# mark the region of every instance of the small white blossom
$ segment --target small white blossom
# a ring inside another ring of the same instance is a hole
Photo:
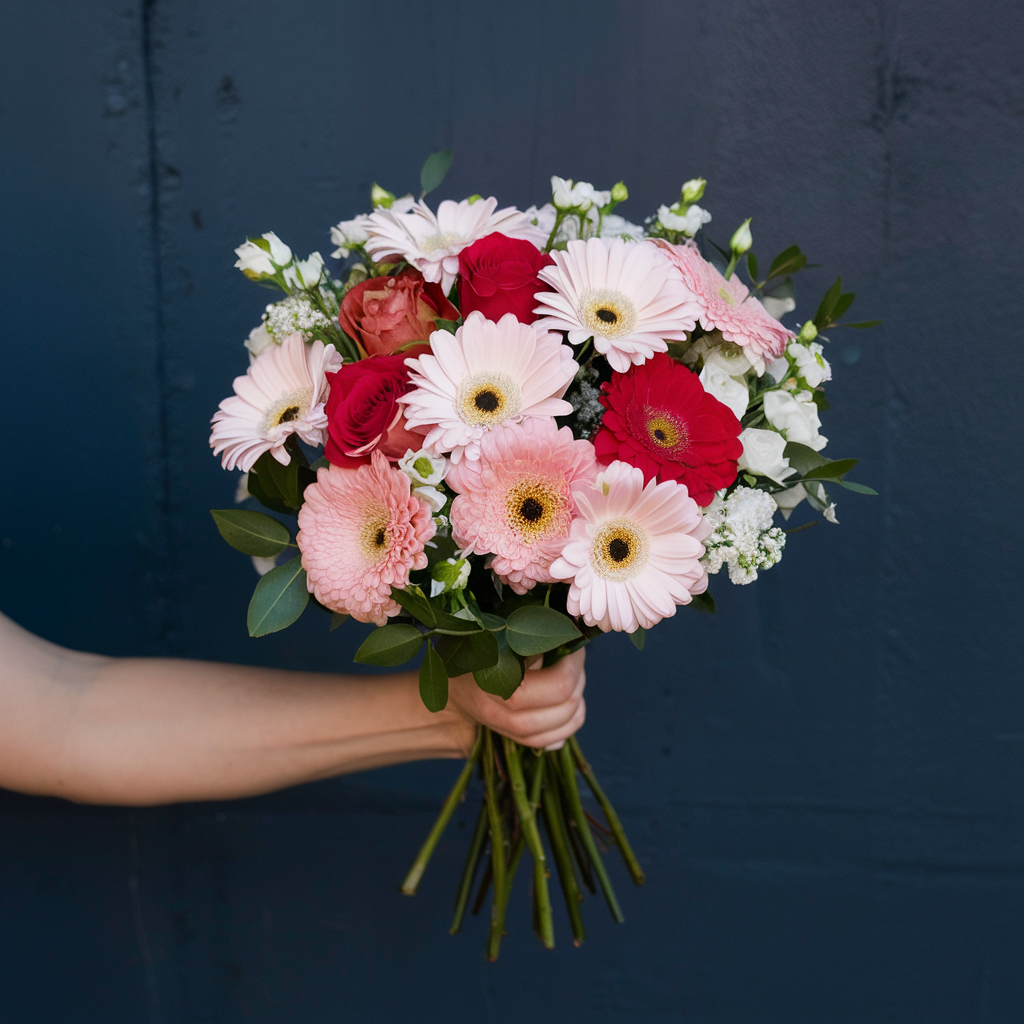
[[[267,329],[265,323],[261,322],[261,324],[251,330],[248,337],[244,343],[249,352],[252,359],[258,356],[267,348],[271,345],[276,343],[274,336]]]
[[[447,459],[437,456],[425,449],[417,450],[410,449],[398,462],[398,467],[409,476],[414,486],[435,486],[441,482],[447,474],[450,464]]]
[[[557,210],[577,210],[584,211],[589,210],[592,206],[601,207],[606,206],[611,200],[611,191],[596,191],[591,183],[585,182],[578,182],[574,183],[572,179],[564,179],[553,175],[551,179],[552,201]]]
[[[271,557],[251,556],[253,565],[258,574],[262,577],[276,567],[277,561],[276,557]]]
[[[702,560],[710,574],[718,573],[724,564],[728,567],[730,582],[742,585],[757,580],[758,570],[770,568],[780,560],[786,537],[781,529],[772,525],[777,505],[772,496],[758,489],[739,486],[726,500],[717,496],[705,514],[714,525],[714,530],[705,541],[706,554]]]
[[[799,483],[783,491],[773,495],[774,498],[784,519],[788,520],[794,510],[807,496],[807,492],[802,483]]]
[[[764,414],[769,423],[783,434],[787,440],[803,444],[818,452],[827,445],[827,438],[819,433],[820,420],[817,408],[809,391],[802,391],[792,394],[786,391],[768,391],[764,397]]]
[[[754,474],[765,476],[779,483],[797,471],[789,465],[789,460],[783,454],[786,442],[782,435],[776,431],[757,428],[746,428],[741,433],[739,439],[743,445],[743,453],[738,461],[738,468]]]
[[[235,503],[239,504],[248,499],[251,495],[248,489],[248,473],[246,472],[241,474],[236,488],[235,499]]]
[[[315,309],[308,299],[293,296],[267,306],[263,319],[263,326],[274,342],[280,344],[285,337],[297,332],[302,333],[305,340],[312,340],[311,332],[315,329],[329,326],[331,322],[326,315]]]
[[[822,512],[824,518],[830,523],[838,525],[838,520],[836,516],[834,503],[830,503]]]
[[[288,267],[284,268],[283,275],[286,284],[293,288],[311,288],[316,286],[322,278],[324,270],[324,260],[319,252],[314,252],[304,260],[296,260]]]
[[[665,229],[680,232],[693,237],[702,226],[710,222],[712,218],[709,212],[694,204],[681,214],[665,205],[660,206],[658,212],[658,221]]]
[[[234,265],[248,276],[257,279],[264,276],[273,276],[277,270],[292,262],[292,251],[272,231],[261,236],[266,243],[265,247],[253,241],[247,241],[234,250],[239,258]]]
[[[433,486],[415,486],[411,488],[411,494],[421,499],[430,508],[431,512],[436,514],[442,510],[447,502],[447,495]]]
[[[831,369],[830,365],[823,355],[823,346],[816,341],[806,345],[797,341],[789,342],[786,354],[795,364],[797,373],[809,387],[814,388],[827,381],[831,380]]]
[[[782,317],[796,308],[796,302],[794,297],[790,296],[778,297],[766,295],[757,295],[768,314],[777,320],[781,321]]]
[[[616,214],[607,214],[602,218],[600,234],[603,237],[620,237],[626,240],[639,241],[645,237],[645,231],[643,227],[635,224]]]
[[[365,214],[348,221],[342,221],[330,229],[330,241],[337,247],[331,257],[344,259],[348,257],[351,249],[364,243],[369,239],[366,229],[366,221],[369,215]]]

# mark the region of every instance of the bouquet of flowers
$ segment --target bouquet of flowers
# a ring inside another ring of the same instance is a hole
[[[419,199],[372,187],[372,212],[334,226],[331,267],[318,252],[301,261],[273,232],[249,239],[235,251],[243,274],[286,295],[270,305],[246,342],[251,364],[214,416],[210,443],[226,469],[244,472],[238,502],[252,497],[277,517],[241,507],[211,513],[225,541],[253,558],[261,575],[248,610],[249,633],[256,637],[290,626],[311,602],[331,613],[331,630],[349,617],[378,626],[356,652],[357,662],[394,667],[422,654],[419,693],[431,712],[446,707],[449,678],[470,673],[483,691],[509,698],[534,658],[549,664],[606,631],[626,632],[640,651],[647,631],[683,604],[713,612],[707,578],[725,568],[733,584],[746,584],[779,561],[787,539],[774,514],[788,516],[802,500],[834,524],[833,487],[875,493],[845,478],[857,460],[827,460],[819,424],[831,371],[822,344],[838,323],[854,298],[838,281],[795,333],[778,319],[795,308],[792,278],[807,262],[796,245],[777,255],[761,278],[747,219],[723,249],[705,239],[704,179],[687,180],[677,201],[637,226],[613,211],[629,196],[622,182],[607,191],[554,176],[550,203],[522,211],[476,195],[430,209],[423,197],[440,184],[452,159],[449,150],[427,158]],[[401,889],[412,895],[443,831],[477,770],[483,781],[481,805],[456,899],[452,933],[492,893],[486,957],[497,958],[512,884],[524,852],[531,854],[533,925],[545,947],[555,944],[549,880],[553,860],[576,945],[583,940],[582,891],[600,889],[616,921],[623,920],[601,853],[616,845],[635,883],[645,879],[619,820],[574,737],[559,750],[532,751],[482,728],[473,750]],[[583,808],[582,775],[605,821]]]

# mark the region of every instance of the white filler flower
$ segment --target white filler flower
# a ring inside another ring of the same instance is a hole
[[[750,583],[757,579],[758,569],[768,569],[780,560],[787,537],[781,529],[772,525],[777,505],[772,496],[758,489],[739,486],[726,500],[716,496],[705,515],[714,525],[714,530],[704,542],[706,551],[703,561],[710,575],[718,573],[723,565],[727,565],[731,583],[742,585]]]
[[[571,344],[578,345],[593,337],[596,351],[605,356],[613,369],[624,373],[632,363],[640,365],[657,352],[667,352],[667,340],[684,340],[701,313],[695,299],[657,247],[649,243],[631,244],[619,238],[594,238],[569,242],[564,252],[551,252],[556,265],[543,268],[538,277],[556,291],[538,293],[536,312],[542,316],[539,326],[568,332]]]

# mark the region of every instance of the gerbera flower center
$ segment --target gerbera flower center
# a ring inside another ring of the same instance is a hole
[[[390,519],[386,509],[380,508],[372,511],[360,530],[359,541],[359,547],[367,562],[374,563],[383,555],[387,553],[391,546]]]
[[[685,435],[678,425],[668,417],[661,415],[656,415],[649,418],[646,425],[649,440],[659,447],[668,449],[676,447]]]
[[[733,295],[724,287],[719,286],[718,293],[721,299],[730,307],[734,305]]]
[[[307,414],[312,398],[312,389],[304,388],[289,394],[282,396],[266,410],[260,425],[261,433],[268,434],[280,425],[294,421]]]
[[[624,293],[609,289],[587,289],[580,294],[578,313],[581,323],[596,335],[610,339],[616,339],[633,333],[637,323],[637,312],[633,301]]]
[[[522,402],[522,394],[518,383],[508,375],[502,373],[487,372],[476,374],[463,381],[458,390],[455,404],[461,419],[468,424],[490,426],[501,422],[519,412]]]
[[[621,582],[631,579],[640,573],[647,563],[649,548],[647,535],[635,521],[625,518],[605,522],[594,537],[590,559],[593,570],[604,579]]]
[[[439,232],[419,240],[419,249],[424,255],[429,255],[439,251],[449,250],[459,245],[463,245],[467,242],[462,236],[455,232]]]
[[[506,498],[506,519],[510,528],[526,543],[532,543],[551,532],[564,517],[567,506],[566,496],[544,479],[523,480],[508,490]]]

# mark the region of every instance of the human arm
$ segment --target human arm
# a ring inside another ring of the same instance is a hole
[[[478,720],[531,746],[558,744],[583,724],[583,651],[548,669],[531,671],[508,703],[481,691],[469,676],[452,680],[449,707],[433,715],[420,702],[415,672],[365,676],[312,673],[168,659],[112,658],[70,651],[37,638],[0,614],[0,786],[32,794],[61,796],[78,802],[135,805],[249,796],[304,782],[410,760],[465,756],[472,744]]]

